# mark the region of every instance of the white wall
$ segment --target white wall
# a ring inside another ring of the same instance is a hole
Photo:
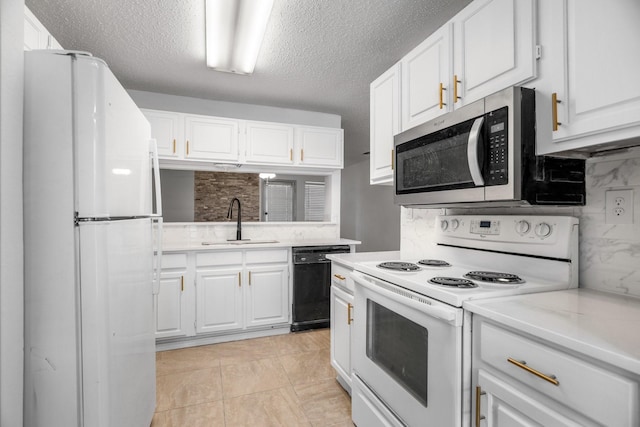
[[[593,158],[587,161],[586,178],[586,205],[582,207],[566,208],[511,208],[474,210],[448,209],[446,213],[540,214],[573,215],[580,219],[580,287],[595,289],[640,297],[640,216],[640,147],[605,156]],[[403,257],[418,257],[428,250],[433,236],[435,216],[441,213],[442,209],[406,209],[402,208],[402,234],[401,251]],[[634,224],[617,225],[605,224],[605,192],[610,189],[632,189],[634,194]]]
[[[0,0],[0,7],[0,426],[21,426],[23,419],[23,295],[24,291],[23,274],[22,203],[22,128],[23,94],[23,18],[24,0]]]
[[[265,106],[209,100],[134,90],[128,90],[129,94],[140,108],[163,110],[186,113],[208,115],[248,120],[266,121],[305,125],[337,128],[341,128],[341,116],[332,114]]]
[[[357,252],[384,251],[400,249],[400,208],[393,203],[394,186],[370,185],[369,180],[369,158],[347,167],[342,172],[341,203],[341,237],[362,241],[361,245],[356,248]]]

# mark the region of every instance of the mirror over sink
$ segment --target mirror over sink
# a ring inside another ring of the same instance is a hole
[[[255,173],[179,170],[161,169],[163,218],[165,222],[226,222],[230,203],[235,197],[240,200],[242,207],[242,222],[306,222],[328,221],[329,217],[326,200],[329,194],[327,190],[327,176],[309,175],[298,175],[275,173]]]

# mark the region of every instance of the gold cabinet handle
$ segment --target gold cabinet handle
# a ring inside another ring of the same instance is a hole
[[[347,279],[343,276],[338,274],[334,274],[334,278],[335,277],[340,280],[344,280]]]
[[[176,151],[176,139],[173,139],[173,152],[175,155]]]
[[[440,83],[439,86],[439,109],[443,109],[443,105],[444,106],[447,104],[443,102],[443,93],[446,89],[444,88],[443,83]]]
[[[240,288],[241,286],[241,272],[238,272],[238,284]]]
[[[481,387],[477,385],[475,395],[476,401],[475,406],[476,404],[475,423],[476,427],[480,427],[480,421],[486,418],[484,417],[486,416],[481,415],[481,395],[485,395],[487,393],[482,391],[481,392]]]
[[[251,280],[251,271],[249,271],[248,274],[248,283],[250,287],[252,283]]]
[[[547,375],[528,366],[527,366],[525,361],[519,361],[509,357],[507,361],[542,379],[549,382],[554,385],[559,386],[559,381],[557,380],[555,375]]]
[[[187,140],[186,143],[186,154],[188,157],[189,153],[189,140]]]
[[[293,149],[290,149],[290,161],[293,161]]]
[[[557,93],[552,93],[552,115],[553,127],[553,131],[557,131],[559,126],[563,124],[558,121],[558,105],[562,101],[557,99]]]
[[[347,307],[348,309],[347,318],[348,316],[347,323],[349,326],[352,322],[353,321],[352,316],[352,311],[353,305],[349,303]]]
[[[391,170],[394,170],[394,151],[392,148],[391,153]]]
[[[301,149],[301,159],[299,160],[304,161],[304,151],[305,150]]]
[[[184,276],[181,276],[181,290],[183,293],[184,289]]]
[[[457,79],[457,75],[454,75],[453,86],[453,91],[454,89],[453,95],[454,103],[458,103],[458,99],[460,99],[462,98],[458,96],[458,84],[462,82],[461,81]]]

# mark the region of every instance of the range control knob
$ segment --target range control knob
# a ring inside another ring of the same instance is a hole
[[[552,230],[551,226],[548,224],[544,222],[542,222],[537,225],[535,229],[535,234],[539,237],[543,238],[547,237],[551,234]]]
[[[531,226],[529,222],[525,220],[521,220],[517,222],[516,226],[516,230],[518,233],[523,235],[529,232],[531,228]]]
[[[442,231],[446,231],[448,229],[449,225],[448,221],[446,220],[442,220],[440,224],[441,229]]]
[[[454,231],[460,226],[459,221],[456,219],[452,219],[451,222],[451,230]]]

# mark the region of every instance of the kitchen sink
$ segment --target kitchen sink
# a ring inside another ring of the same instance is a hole
[[[255,244],[259,244],[280,243],[276,240],[256,240],[244,239],[242,240],[230,240],[224,241],[206,242],[202,242],[202,245],[238,245]]]

